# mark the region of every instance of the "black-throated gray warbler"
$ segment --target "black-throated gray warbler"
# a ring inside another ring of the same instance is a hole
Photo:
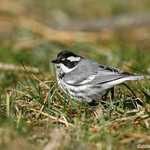
[[[126,72],[123,72],[118,69],[96,63],[96,62],[78,55],[74,54],[73,52],[67,51],[60,51],[62,52],[58,53],[56,60],[52,60],[52,63],[54,63],[56,67],[56,73],[58,84],[65,93],[70,95],[72,97],[80,101],[85,101],[89,103],[93,101],[99,101],[102,97],[107,91],[109,89],[110,89],[116,85],[117,85],[129,80],[139,80],[144,78],[143,76],[131,74]]]

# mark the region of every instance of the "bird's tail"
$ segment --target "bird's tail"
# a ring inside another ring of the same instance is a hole
[[[143,80],[144,78],[144,76],[140,75],[132,75],[127,77],[126,76],[126,80]]]
[[[115,80],[108,82],[103,85],[103,88],[108,89],[106,88],[110,88],[114,86],[122,83],[126,81],[139,80],[145,79],[144,78],[144,76],[140,75],[127,75],[129,76],[125,76]]]

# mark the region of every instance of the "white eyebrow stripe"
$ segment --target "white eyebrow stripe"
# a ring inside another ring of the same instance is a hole
[[[71,56],[66,59],[72,62],[75,61],[80,61],[80,59],[82,58],[78,57]]]

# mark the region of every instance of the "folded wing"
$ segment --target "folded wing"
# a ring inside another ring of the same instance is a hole
[[[128,80],[138,80],[143,79],[143,76],[140,76],[127,73],[121,71],[115,68],[109,67],[104,65],[100,65],[95,62],[91,61],[86,59],[79,64],[78,64],[77,68],[68,74],[67,75],[66,74],[64,79],[66,83],[74,86],[90,85],[88,84],[95,86],[100,86],[104,88],[105,89],[113,87],[115,85],[119,84]]]

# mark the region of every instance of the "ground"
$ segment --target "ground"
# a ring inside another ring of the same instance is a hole
[[[32,6],[30,1],[13,1],[13,6],[11,0],[4,1],[0,7],[0,81],[0,149],[5,150],[15,150],[19,149],[38,150],[58,150],[56,149],[64,150],[85,149],[89,150],[98,149],[121,149],[119,150],[133,149],[150,148],[150,77],[150,32],[149,23],[146,17],[149,11],[149,1],[145,0],[141,1],[137,0],[133,1],[111,1],[108,3],[104,1],[96,1],[92,6],[90,0],[86,1],[75,1],[63,3],[57,0],[50,5],[48,0],[44,2],[32,0]],[[110,93],[106,98],[104,107],[100,105],[94,108],[85,103],[81,103],[64,94],[58,87],[56,81],[54,67],[50,62],[61,49],[67,49],[103,64],[119,68],[124,71],[144,75],[146,79],[139,81],[131,81],[125,83],[135,92],[136,98],[125,86],[121,85],[115,87],[115,98],[111,101]],[[96,23],[94,27],[97,27],[97,20],[100,27],[93,31],[93,25],[91,28],[90,20]],[[133,19],[140,22],[139,24],[131,24]],[[130,13],[137,14],[143,16],[137,19],[138,15],[130,15]],[[32,11],[28,10],[33,7]],[[50,23],[47,18],[52,21]],[[135,106],[138,102],[138,107]]]
[[[107,106],[97,117],[93,113],[93,109],[86,104],[83,104],[71,99],[63,94],[63,93],[57,86],[55,76],[46,65],[48,66],[49,59],[42,57],[40,62],[36,71],[34,67],[30,69],[21,64],[17,69],[10,69],[9,66],[2,65],[0,78],[1,90],[1,111],[0,109],[1,117],[0,122],[1,126],[0,131],[0,142],[1,148],[6,146],[6,150],[13,147],[9,146],[18,147],[18,142],[20,148],[23,147],[31,149],[47,147],[54,147],[60,149],[74,149],[74,145],[79,149],[90,149],[108,148],[110,147],[123,149],[130,148],[136,149],[139,144],[148,144],[150,140],[149,133],[149,125],[150,121],[149,116],[149,98],[150,86],[148,78],[147,80],[128,82],[128,84],[134,91],[137,97],[144,103],[142,107],[134,111],[127,106],[124,106],[124,101],[132,102],[134,98],[130,91],[123,86],[119,86],[115,87],[115,100],[111,101],[109,94],[107,98]],[[127,50],[122,53],[116,51],[107,51],[108,56],[103,55],[100,51],[92,50],[92,53],[98,54],[94,58],[101,61],[100,57],[105,57],[111,65],[116,64],[115,60],[124,62],[116,67],[118,67],[131,72],[135,72],[139,74],[146,74],[147,65],[149,62],[149,56],[147,52],[142,53],[143,56],[139,55],[136,50]],[[21,56],[28,59],[26,61],[34,63],[34,51],[16,51],[12,51],[13,55],[7,56],[16,61],[15,57]],[[51,51],[44,51],[46,57]],[[102,106],[97,106],[96,109],[101,111]],[[89,58],[87,52],[83,51]],[[127,53],[132,53],[135,55],[130,55]],[[42,65],[45,65],[45,69],[43,69]],[[7,53],[8,49],[4,51]],[[114,104],[118,102],[117,106]],[[47,63],[44,63],[46,59]],[[89,49],[90,52],[91,47]],[[131,106],[130,102],[129,106]]]

